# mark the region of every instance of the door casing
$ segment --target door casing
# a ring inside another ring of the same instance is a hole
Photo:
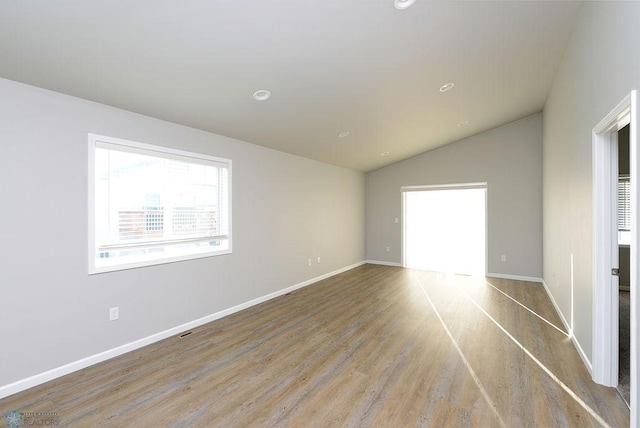
[[[640,195],[640,178],[638,174],[639,159],[637,127],[639,121],[635,89],[627,95],[617,106],[595,126],[592,133],[593,173],[593,330],[592,377],[595,382],[609,386],[618,386],[618,278],[612,275],[612,268],[618,268],[617,221],[616,217],[617,205],[617,182],[618,178],[617,157],[617,132],[623,127],[630,123],[630,140],[631,224],[631,261],[630,265],[631,313],[631,403],[638,403],[638,301],[637,294],[639,278],[638,267],[638,244],[640,240],[639,216],[637,207]],[[631,412],[631,426],[638,426],[638,406],[632,405]]]

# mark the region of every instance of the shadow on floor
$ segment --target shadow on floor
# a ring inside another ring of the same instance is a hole
[[[628,405],[630,402],[630,292],[626,291],[619,291],[619,375],[618,390]]]

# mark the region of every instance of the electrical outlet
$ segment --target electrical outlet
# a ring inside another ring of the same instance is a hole
[[[317,263],[320,264],[321,263],[321,259],[319,255],[317,258]]]
[[[504,262],[506,262],[507,258],[507,257],[506,255],[502,255],[501,257],[501,261]]]
[[[312,259],[308,259],[308,266],[311,266],[312,264]]]
[[[390,248],[388,245],[386,248],[386,252],[390,252]]]
[[[119,307],[114,307],[109,309],[109,317],[110,321],[118,320],[119,318]]]
[[[398,224],[399,222],[399,218],[395,218],[395,224]]]

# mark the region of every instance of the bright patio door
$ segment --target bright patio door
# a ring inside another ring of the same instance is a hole
[[[403,188],[403,214],[404,266],[411,268],[470,275],[486,275],[486,183],[473,184],[431,187],[425,186]]]

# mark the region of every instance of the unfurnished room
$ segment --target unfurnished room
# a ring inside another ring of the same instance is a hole
[[[638,427],[638,320],[640,161],[638,95],[640,81],[640,1],[223,0],[166,1],[0,0],[0,288],[3,302],[0,317],[0,426],[141,427]]]

